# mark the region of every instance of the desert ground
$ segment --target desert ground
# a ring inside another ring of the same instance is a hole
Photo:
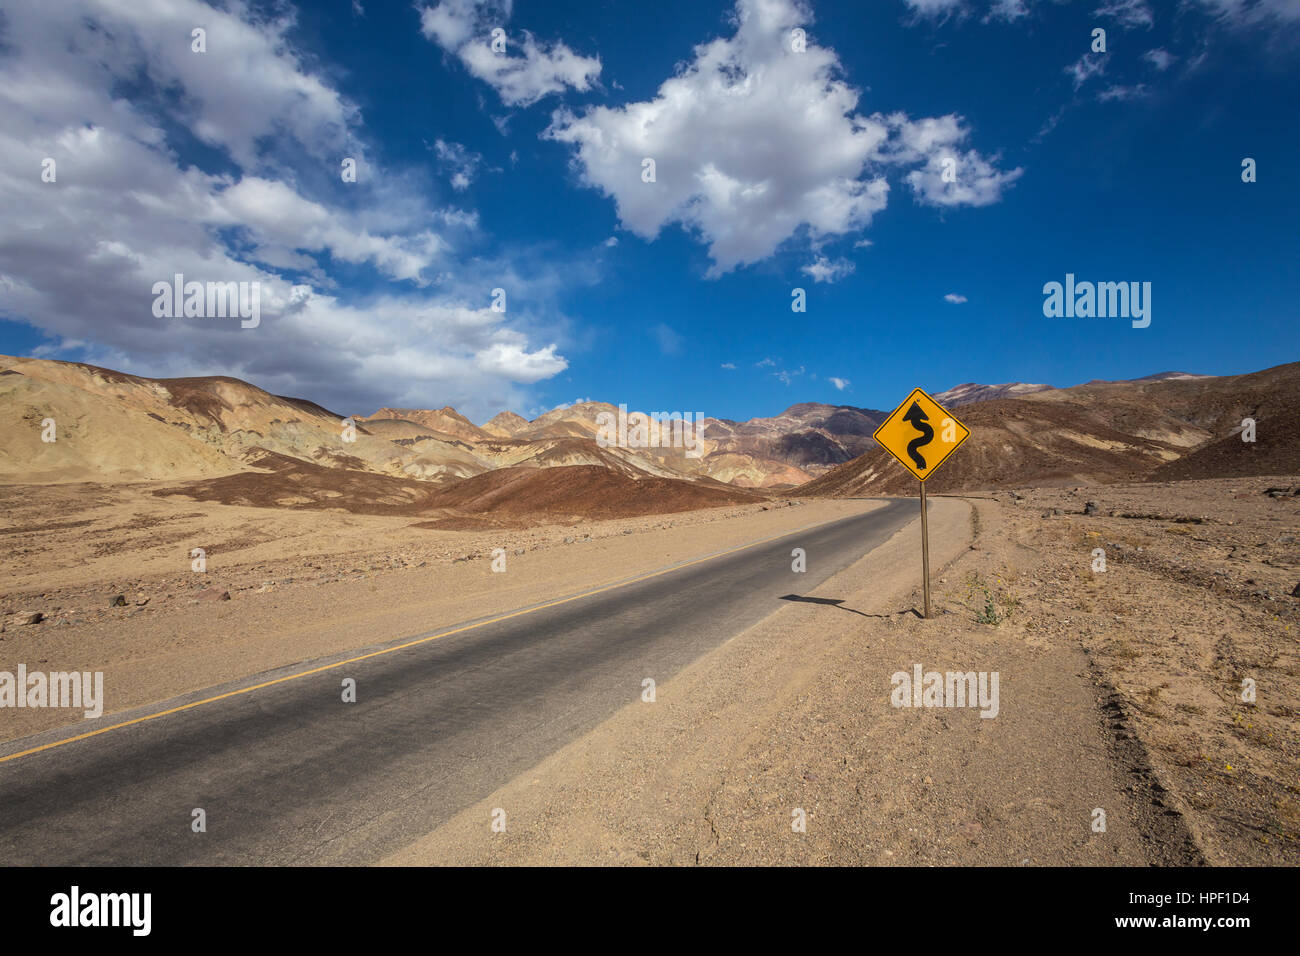
[[[836,577],[704,657],[660,687],[657,703],[635,703],[393,857],[392,863],[760,863],[1255,864],[1300,862],[1297,654],[1300,479],[1284,476],[1001,491],[931,499],[933,618],[920,619],[918,521]],[[112,713],[282,666],[555,598],[875,507],[863,499],[785,498],[663,515],[457,531],[398,516],[248,507],[156,494],[157,484],[5,486],[1,665],[103,671]],[[927,669],[997,671],[1002,681],[999,719],[984,721],[977,712],[890,707],[890,676],[919,662]],[[0,739],[13,740],[68,721],[58,710],[6,710],[0,720]],[[509,833],[492,834],[487,817],[498,806],[510,809]],[[491,572],[493,548],[506,550],[507,573]],[[190,568],[194,547],[207,551],[205,572]],[[793,811],[806,811],[806,832],[791,830]],[[1255,682],[1255,700],[1242,700],[1245,679]],[[1094,830],[1095,810],[1106,813],[1106,831]],[[1097,547],[1105,551],[1106,571],[1094,570]]]

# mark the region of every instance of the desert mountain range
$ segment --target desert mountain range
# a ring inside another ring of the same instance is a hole
[[[344,441],[344,417],[307,400],[277,396],[239,379],[217,376],[157,380],[78,363],[0,356],[0,482],[23,483],[154,481],[172,483],[166,491],[205,500],[419,515],[514,514],[512,497],[567,514],[607,507],[620,495],[645,500],[628,514],[760,499],[776,491],[833,496],[914,492],[915,482],[871,438],[885,411],[803,402],[775,416],[739,421],[705,418],[699,457],[688,457],[681,448],[600,447],[597,416],[616,406],[584,401],[532,419],[505,410],[480,427],[450,407],[431,409],[382,408],[370,415],[353,415],[355,441]],[[1170,372],[1126,382],[1096,381],[1066,389],[1019,383],[957,386],[934,396],[960,411],[973,436],[930,482],[937,491],[1028,485],[1298,472],[1300,362],[1246,375],[1215,377]],[[1237,435],[1246,416],[1258,422],[1257,442],[1244,444]],[[53,420],[57,441],[41,441],[47,419]],[[583,488],[600,491],[584,504]]]

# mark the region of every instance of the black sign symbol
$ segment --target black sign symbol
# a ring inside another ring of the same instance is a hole
[[[927,466],[925,459],[917,450],[933,441],[934,431],[928,423],[928,417],[915,400],[902,419],[909,423],[921,434],[907,445],[906,450],[908,455],[920,470],[925,470]]]

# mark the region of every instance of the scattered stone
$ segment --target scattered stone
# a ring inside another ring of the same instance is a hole
[[[1291,592],[1291,596],[1300,598],[1300,583],[1299,582]]]
[[[125,597],[123,594],[117,594],[110,600],[110,607],[124,607],[128,605]]]
[[[198,592],[197,599],[200,601],[226,601],[232,599],[228,590],[213,586],[205,588]]]
[[[148,605],[150,601],[150,596],[141,595],[136,597],[135,604],[138,607],[142,607]]]
[[[566,536],[563,540],[563,544],[571,544],[575,542],[575,538],[571,536]]]
[[[514,552],[515,555],[522,555],[526,553],[526,548],[517,548]]]
[[[37,624],[45,620],[45,616],[43,612],[35,611],[29,611],[25,612],[20,612],[15,619],[13,623],[20,626]]]
[[[1096,501],[1088,500],[1085,504],[1083,514],[1089,516],[1096,515],[1100,510]]]

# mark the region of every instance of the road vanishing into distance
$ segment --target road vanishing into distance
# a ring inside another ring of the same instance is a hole
[[[403,641],[287,668],[126,714],[3,745],[0,757],[43,748],[0,763],[0,857],[7,865],[369,864],[411,843],[589,730],[627,704],[640,701],[645,677],[661,685],[682,668],[852,564],[918,515],[915,501],[891,501],[874,510],[573,597],[463,625],[439,625]],[[792,573],[792,548],[806,550],[807,572]],[[205,811],[207,833],[194,833],[191,826],[195,808]],[[344,678],[356,680],[356,703],[342,702]],[[59,740],[102,727],[116,728],[82,739]]]

